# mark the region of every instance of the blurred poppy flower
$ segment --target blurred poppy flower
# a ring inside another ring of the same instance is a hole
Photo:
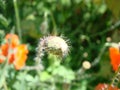
[[[8,54],[9,45],[8,44],[4,44],[2,45],[1,46],[1,50],[3,55],[5,56],[9,55]]]
[[[4,62],[4,61],[7,57],[9,64],[12,64],[12,62],[17,70],[18,70],[22,68],[25,64],[27,57],[28,52],[27,47],[27,45],[23,44],[19,44],[19,39],[17,35],[13,34],[7,34],[5,37],[5,43],[0,46],[0,51],[1,49],[0,56],[0,63]]]
[[[0,52],[0,64],[4,62],[5,58],[1,51]]]
[[[1,57],[3,55],[5,57],[9,59],[9,63],[13,63],[14,59],[14,55],[13,52],[15,48],[10,48],[9,44],[6,43],[2,45],[1,46],[0,50],[1,48]],[[8,55],[8,51],[9,53],[9,58]],[[17,47],[17,46],[16,45],[16,47]],[[2,59],[2,61],[3,61],[3,60]]]
[[[113,66],[113,70],[117,71],[120,64],[120,48],[118,47],[110,47],[109,49],[109,53],[112,66]]]
[[[3,63],[4,60],[2,59],[0,59],[0,64]]]
[[[120,89],[116,88],[118,87],[113,87],[107,84],[103,84],[101,83],[97,85],[95,89],[96,90],[120,90]]]
[[[19,39],[17,35],[13,34],[7,34],[5,37],[5,43],[1,45],[1,47],[3,55],[7,56],[8,54],[8,50],[10,49],[14,49],[18,44],[19,46]]]
[[[19,39],[17,35],[13,34],[7,34],[5,37],[6,44],[10,44],[11,48],[15,48],[18,44],[19,46]]]
[[[15,60],[14,63],[15,67],[17,70],[22,68],[25,64],[27,57],[28,52],[27,47],[25,44],[21,44],[23,45],[18,45],[15,49],[14,56]]]

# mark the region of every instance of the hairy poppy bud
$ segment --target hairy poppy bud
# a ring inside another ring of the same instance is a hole
[[[37,60],[39,58],[40,59],[44,54],[44,52],[50,53],[57,56],[62,57],[66,56],[67,55],[69,51],[69,47],[67,43],[63,38],[56,36],[47,36],[49,37],[45,37],[41,39],[40,40],[40,41],[37,48]]]
[[[65,40],[60,37],[56,36],[50,36],[46,38],[45,47],[46,45],[46,51],[55,55],[62,56],[60,57],[67,55],[69,50],[68,46]]]

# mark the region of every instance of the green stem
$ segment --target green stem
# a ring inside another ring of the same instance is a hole
[[[7,84],[5,79],[3,86],[4,84],[4,89],[7,90],[8,90]]]
[[[4,66],[0,80],[0,89],[1,89],[3,85],[4,87],[6,75],[7,71],[8,67],[7,69],[8,65],[8,60],[6,60],[6,62]]]
[[[112,25],[108,28],[102,31],[103,32],[96,33],[90,36],[90,37],[94,37],[100,35],[106,34],[106,33],[114,30],[118,30],[117,29],[120,25],[120,20],[117,22],[113,25]]]
[[[106,49],[109,45],[109,43],[105,43],[101,49],[99,54],[92,63],[92,66],[94,66],[98,64],[102,57],[102,56],[104,53]]]
[[[115,75],[112,80],[111,85],[112,86],[116,86],[117,88],[117,86],[120,81],[120,66],[119,66],[117,71]]]
[[[55,84],[55,80],[56,79],[52,78],[51,83],[51,90],[56,90],[56,84],[55,86],[56,82]]]
[[[7,90],[6,77],[6,75],[8,71],[9,58],[11,54],[11,40],[9,43],[8,56],[7,54],[6,58],[5,62],[6,60],[4,67],[3,66],[2,72],[0,78],[0,90],[3,86],[5,89],[6,90]]]
[[[50,13],[53,25],[53,29],[52,33],[53,35],[57,35],[57,26],[53,15],[52,12]]]
[[[18,33],[18,34],[20,38],[21,41],[22,39],[22,35],[20,25],[20,21],[18,8],[17,4],[17,0],[13,0],[14,7],[16,20],[16,26]]]

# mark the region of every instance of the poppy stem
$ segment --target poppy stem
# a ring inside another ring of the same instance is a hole
[[[53,25],[53,29],[52,33],[53,35],[57,35],[57,27],[53,13],[52,12],[50,13]]]
[[[115,75],[112,80],[111,85],[111,86],[115,87],[113,86],[117,86],[120,81],[120,66],[119,66],[117,71]]]
[[[104,30],[101,32],[96,33],[90,36],[91,37],[95,37],[99,35],[103,35],[106,34],[106,33],[114,30],[114,31],[119,29],[117,29],[120,25],[120,20],[118,21],[113,25],[112,25],[108,28]]]
[[[6,81],[5,79],[3,86],[4,84],[4,89],[7,90],[8,90],[7,83],[6,85]]]
[[[0,76],[0,89],[5,85],[6,75],[8,68],[8,59],[6,59],[6,61],[1,73],[3,74],[1,75]],[[5,90],[6,90],[6,89],[5,88]]]
[[[92,63],[92,66],[94,66],[98,64],[102,57],[102,56],[104,53],[106,49],[109,45],[108,43],[105,43],[101,49],[99,54],[98,55],[94,60]]]
[[[21,31],[20,24],[19,12],[17,4],[17,0],[13,0],[14,7],[15,11],[16,22],[16,26],[18,33],[19,36],[21,41],[22,41],[22,35]]]
[[[22,70],[43,70],[43,66],[41,65],[37,65],[35,66],[26,66],[21,69]]]

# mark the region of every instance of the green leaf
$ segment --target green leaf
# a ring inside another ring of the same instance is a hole
[[[32,75],[27,74],[25,80],[31,82],[35,79],[31,76]]]
[[[46,81],[51,78],[51,76],[48,72],[44,71],[42,73],[41,71],[40,80],[42,81]]]
[[[67,6],[71,6],[71,0],[61,0],[62,5]]]
[[[56,68],[55,68],[52,73],[53,75],[57,75],[61,77],[68,83],[69,83],[73,80],[75,79],[75,73],[70,69],[64,67],[64,66],[60,66]]]
[[[5,4],[5,0],[0,0],[0,6],[4,11],[6,7]]]
[[[120,15],[120,5],[119,7],[120,3],[120,0],[105,0],[108,7],[112,12],[116,19],[119,19]]]
[[[103,4],[98,8],[98,12],[101,14],[106,13],[104,12],[108,9],[107,8],[105,4],[103,6]]]
[[[1,14],[0,15],[0,22],[4,27],[8,27],[9,24],[6,18]]]

